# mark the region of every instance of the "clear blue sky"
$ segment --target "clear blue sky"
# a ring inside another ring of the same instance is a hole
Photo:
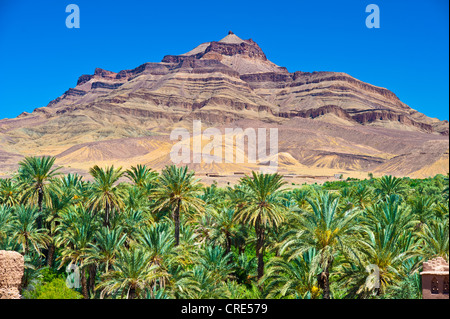
[[[243,0],[215,1],[164,1],[44,0],[40,1],[22,0],[0,0],[0,118],[12,118],[24,111],[30,112],[35,108],[44,106],[74,85],[81,74],[92,74],[97,67],[117,72],[136,67],[146,62],[158,62],[167,54],[181,54],[204,42],[222,39],[230,29],[242,39],[251,38],[259,44],[270,60],[290,71],[334,71],[345,72],[363,81],[392,90],[403,102],[426,115],[449,120],[449,0],[343,0],[247,1]],[[373,3],[380,7],[381,29],[368,29],[365,24],[367,5]],[[77,4],[81,12],[80,29],[68,29],[65,25],[67,4]]]

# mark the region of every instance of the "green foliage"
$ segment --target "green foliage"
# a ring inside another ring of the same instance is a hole
[[[74,290],[67,287],[64,279],[60,278],[55,278],[49,282],[39,286],[29,297],[29,299],[81,299],[84,297],[80,293]]]
[[[53,158],[42,158],[27,158],[20,163],[18,173],[9,179],[0,179],[0,249],[15,250],[25,256],[25,271],[22,294],[26,298],[52,299],[107,298],[145,298],[156,299],[179,298],[272,298],[301,299],[326,298],[421,298],[420,268],[423,261],[439,256],[449,259],[449,177],[441,175],[424,179],[401,178],[389,176],[359,180],[352,178],[286,189],[282,175],[253,173],[232,186],[220,187],[215,183],[205,188],[187,167],[168,166],[160,174],[141,164],[124,171],[119,168],[94,166],[90,171],[92,178],[88,181],[76,174],[58,175]],[[69,265],[75,268],[82,286],[75,291],[65,285],[66,270]],[[379,289],[368,283],[368,267],[375,265],[379,271]]]
[[[61,272],[51,268],[42,268],[41,271],[42,278],[43,282],[48,283],[59,277],[62,277],[62,273]]]

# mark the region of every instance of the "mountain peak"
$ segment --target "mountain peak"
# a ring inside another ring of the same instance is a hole
[[[265,54],[255,41],[251,39],[243,40],[231,31],[229,31],[227,36],[219,41],[206,42],[199,45],[190,51],[180,55],[166,55],[161,62],[168,63],[174,63],[179,64],[187,59],[188,61],[199,60],[216,60],[241,74],[273,72],[280,73],[286,73],[288,69],[280,67],[268,60]]]
[[[260,49],[258,45],[252,40],[251,39],[247,40],[244,40],[235,35],[232,31],[229,31],[227,36],[223,38],[219,41],[216,41],[206,42],[199,45],[190,51],[180,55],[181,56],[189,56],[202,55],[206,53],[210,47],[212,43],[218,43],[227,45],[228,44],[235,45],[239,45],[243,43],[254,46],[258,47],[258,49]]]
[[[220,43],[239,44],[245,41],[243,40],[237,36],[231,31],[229,31],[228,35],[224,38],[219,41],[219,43]]]

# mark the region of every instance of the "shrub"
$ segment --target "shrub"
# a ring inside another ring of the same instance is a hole
[[[46,284],[40,285],[30,297],[34,299],[82,299],[83,297],[81,294],[74,290],[67,287],[64,278],[55,278],[50,282]]]

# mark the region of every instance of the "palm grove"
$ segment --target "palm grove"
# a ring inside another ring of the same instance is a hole
[[[438,256],[449,259],[448,175],[420,180],[388,176],[358,180],[328,182],[323,185],[288,185],[281,175],[253,173],[241,179],[237,185],[220,188],[215,185],[204,187],[186,167],[167,166],[160,174],[141,164],[127,170],[111,167],[90,169],[91,178],[87,181],[77,174],[61,174],[52,157],[28,157],[19,163],[19,168],[12,178],[0,179],[0,250],[16,250],[25,256],[25,273],[21,287],[24,298],[322,298],[421,298],[420,268],[423,261]],[[65,282],[68,265],[78,265],[81,285],[80,289],[68,289]],[[377,285],[367,280],[370,267],[378,267],[379,275]]]

